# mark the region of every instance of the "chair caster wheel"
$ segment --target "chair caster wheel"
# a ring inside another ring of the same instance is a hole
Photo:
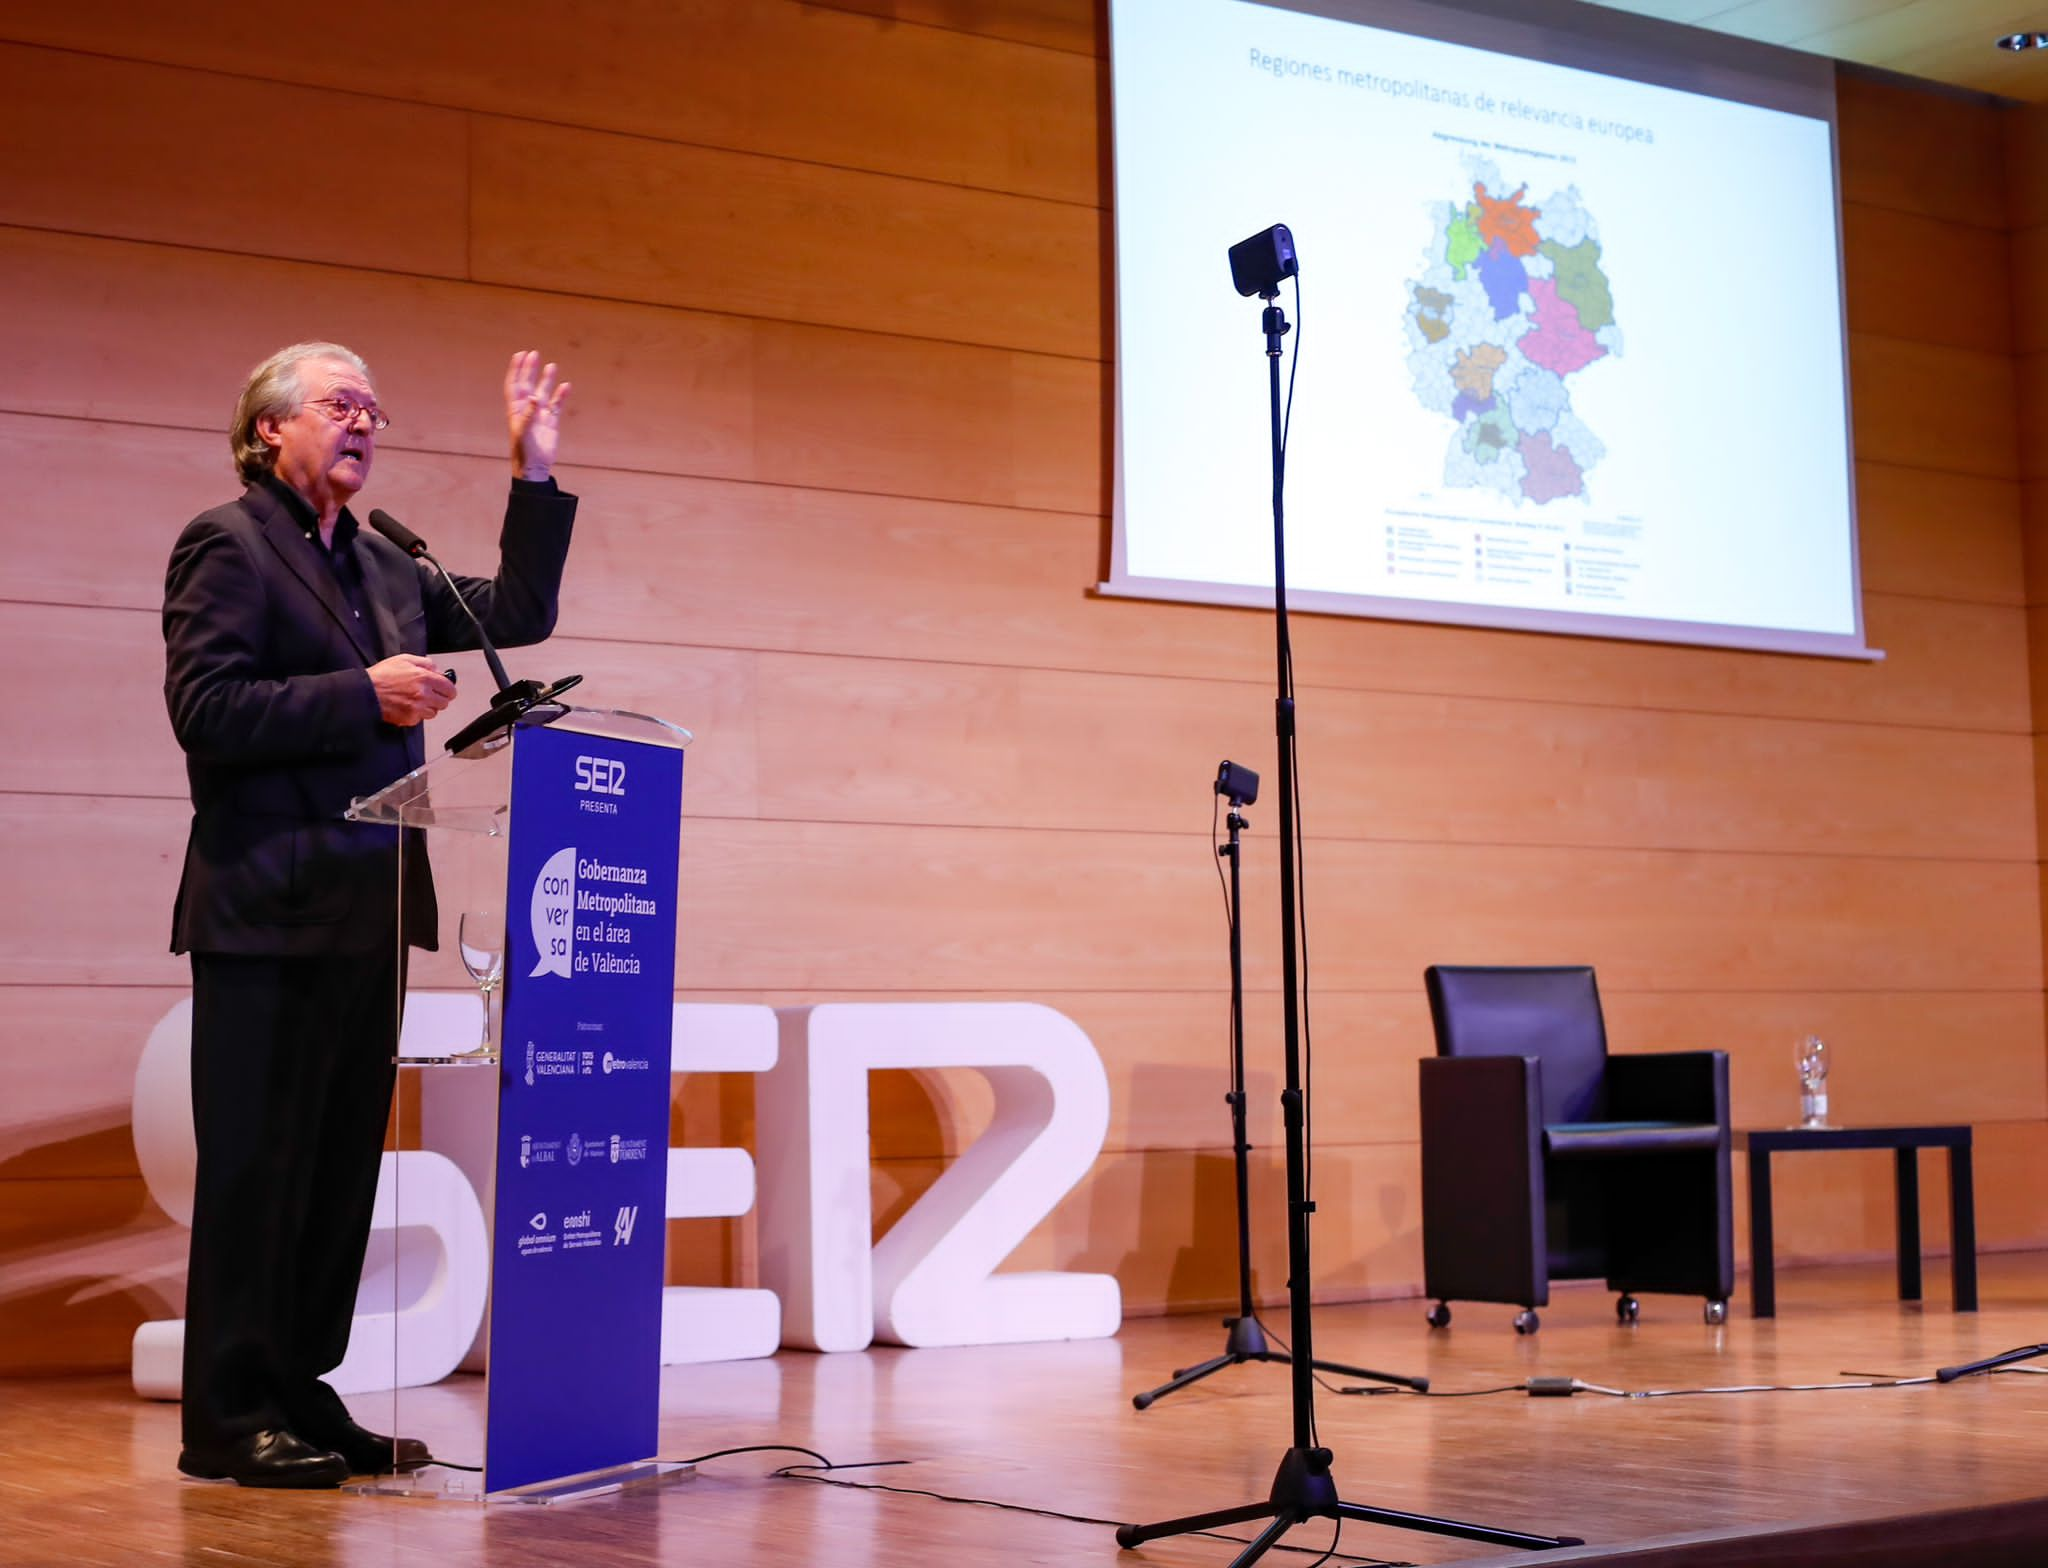
[[[1630,1293],[1622,1293],[1616,1303],[1616,1313],[1618,1321],[1622,1323],[1634,1323],[1640,1318],[1640,1301]]]
[[[1726,1299],[1715,1298],[1707,1300],[1704,1310],[1704,1320],[1710,1327],[1725,1324],[1728,1314],[1728,1303]]]
[[[1426,1319],[1430,1327],[1437,1329],[1445,1328],[1450,1324],[1452,1316],[1450,1308],[1446,1302],[1439,1302],[1427,1312]]]
[[[1537,1313],[1532,1309],[1525,1309],[1514,1318],[1513,1326],[1516,1333],[1523,1336],[1532,1335],[1537,1332],[1540,1326],[1540,1320]]]

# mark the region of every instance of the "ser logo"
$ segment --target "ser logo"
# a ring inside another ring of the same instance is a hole
[[[623,1206],[616,1211],[614,1223],[614,1245],[630,1245],[637,1218],[638,1206]]]
[[[622,760],[579,755],[575,760],[575,789],[580,792],[622,796],[626,793],[625,785],[626,763]]]

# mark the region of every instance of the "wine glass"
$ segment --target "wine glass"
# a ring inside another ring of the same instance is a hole
[[[478,987],[483,1005],[483,1027],[481,1044],[469,1051],[455,1053],[463,1058],[488,1062],[497,1060],[498,1053],[491,1036],[491,997],[503,977],[505,954],[505,922],[502,913],[482,911],[464,911],[459,918],[458,947],[464,968]]]
[[[1808,1035],[1799,1040],[1795,1048],[1795,1060],[1801,1087],[1802,1127],[1823,1127],[1827,1125],[1828,1099],[1827,1091],[1828,1049],[1825,1042],[1816,1035]]]

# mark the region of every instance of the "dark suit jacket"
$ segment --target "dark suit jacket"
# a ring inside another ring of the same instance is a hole
[[[194,813],[174,915],[172,950],[289,956],[361,951],[391,939],[396,894],[397,836],[393,829],[341,820],[352,798],[373,793],[424,761],[423,731],[384,724],[367,666],[393,654],[455,651],[477,646],[475,634],[440,577],[367,528],[355,537],[371,624],[357,622],[317,542],[305,536],[313,514],[273,479],[187,524],[171,554],[165,592],[166,697],[174,732],[185,753]],[[577,499],[546,485],[514,481],[500,542],[501,560],[496,579],[457,577],[464,595],[500,646],[540,642],[552,629]],[[434,904],[424,853],[407,844],[406,928],[415,945],[434,946]]]

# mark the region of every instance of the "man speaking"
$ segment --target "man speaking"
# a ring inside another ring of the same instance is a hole
[[[192,1094],[198,1153],[184,1349],[181,1471],[253,1486],[318,1487],[427,1461],[424,1444],[365,1431],[322,1379],[346,1353],[393,1088],[401,957],[397,945],[397,833],[343,820],[345,808],[424,762],[421,723],[447,706],[456,690],[429,655],[478,646],[447,582],[378,535],[361,530],[347,506],[367,481],[386,417],[362,358],[332,342],[285,347],[256,368],[242,392],[229,435],[244,494],[187,525],[169,559],[163,616],[168,712],[186,760],[194,813],[174,915],[172,951],[189,953],[193,976]],[[514,354],[504,383],[513,474],[495,578],[457,580],[496,644],[525,645],[549,636],[577,503],[551,479],[568,384],[533,351]],[[407,846],[406,929],[414,945],[433,946],[437,926],[424,857]]]

